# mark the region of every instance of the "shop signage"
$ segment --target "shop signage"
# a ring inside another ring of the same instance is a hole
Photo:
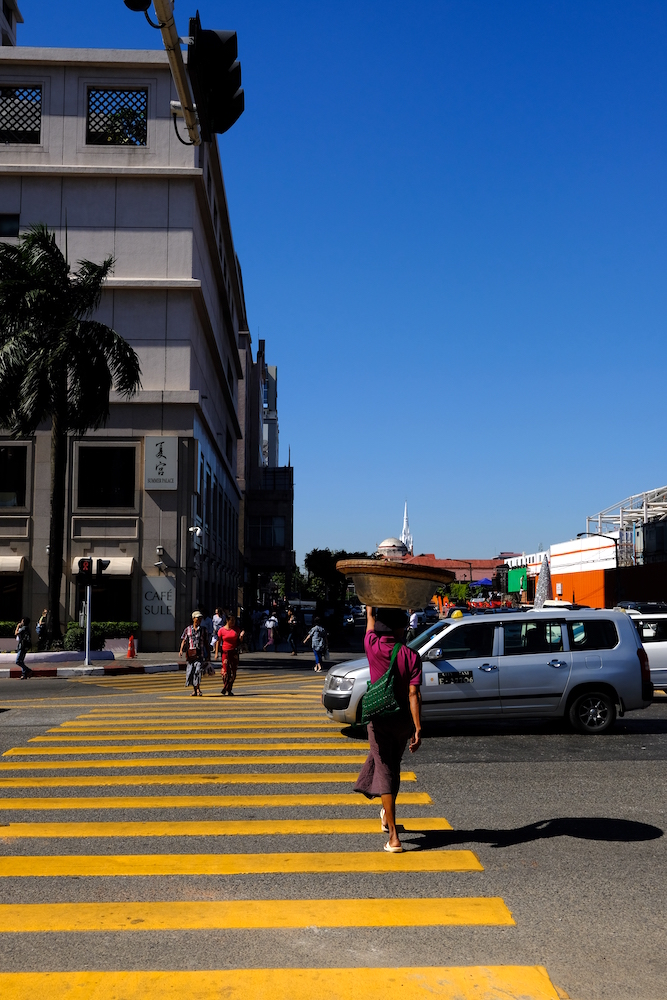
[[[142,630],[155,631],[173,631],[175,627],[175,615],[176,585],[175,580],[165,576],[142,578]]]
[[[144,490],[176,490],[178,486],[178,438],[174,436],[166,436],[146,436],[145,441],[145,469]]]

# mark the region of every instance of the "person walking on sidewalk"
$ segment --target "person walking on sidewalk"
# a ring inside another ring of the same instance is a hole
[[[44,650],[46,643],[46,633],[48,617],[48,609],[44,609],[36,625],[36,629],[38,650]]]
[[[277,652],[277,637],[278,621],[273,612],[266,620],[264,624],[267,632],[267,641],[263,648],[265,652],[270,645],[272,648],[273,652]]]
[[[186,627],[182,634],[181,639],[180,656],[186,655],[186,686],[193,686],[193,697],[202,696],[201,687],[201,675],[203,663],[208,662],[210,657],[210,643],[208,633],[202,625],[203,614],[199,611],[194,611],[192,615],[192,625]]]
[[[401,609],[373,609],[367,605],[367,627],[364,645],[369,664],[371,683],[377,682],[389,670],[395,647],[399,646],[395,659],[396,674],[394,692],[401,709],[393,714],[376,716],[368,723],[369,753],[353,789],[369,798],[380,796],[382,801],[380,816],[382,831],[390,835],[383,849],[394,854],[403,851],[396,827],[395,806],[400,784],[400,762],[410,736],[410,751],[414,753],[421,745],[421,698],[420,689],[422,681],[421,661],[419,655],[404,644],[405,629],[408,623],[407,615]]]
[[[313,626],[303,641],[305,645],[310,639],[315,659],[314,671],[319,673],[322,669],[322,664],[328,648],[328,641],[327,634],[321,623],[320,618],[315,617],[313,621]]]
[[[299,640],[299,623],[293,608],[289,608],[287,621],[288,629],[288,641],[291,648],[291,655],[297,656],[297,644]]]
[[[31,645],[30,622],[30,617],[25,617],[20,620],[15,629],[15,634],[17,645],[16,665],[20,666],[22,672],[21,679],[28,679],[32,674],[32,670],[25,665],[25,657]]]
[[[222,695],[233,696],[233,685],[237,674],[239,659],[239,645],[245,636],[245,631],[238,631],[236,617],[229,614],[225,625],[218,630],[218,641],[216,649],[221,648],[221,674],[223,682]]]

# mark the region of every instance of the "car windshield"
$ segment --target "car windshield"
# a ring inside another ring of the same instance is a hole
[[[449,628],[452,622],[447,622],[439,621],[422,632],[407,644],[409,648],[419,653],[436,635],[440,635],[445,629]]]

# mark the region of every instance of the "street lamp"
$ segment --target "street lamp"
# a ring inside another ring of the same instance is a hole
[[[614,542],[615,550],[615,595],[617,605],[621,597],[620,596],[619,559],[618,544],[618,540],[613,536],[600,533],[586,531],[577,534],[576,538],[581,538],[591,536],[605,538]]]

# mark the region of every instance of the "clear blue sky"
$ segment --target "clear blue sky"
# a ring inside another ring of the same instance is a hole
[[[269,361],[278,364],[281,457],[295,464],[295,542],[299,562],[312,546],[363,549],[400,530],[404,500],[408,498],[416,551],[456,557],[479,557],[566,540],[585,527],[585,517],[629,494],[667,483],[665,458],[667,89],[667,3],[641,0],[397,2],[382,0],[282,3],[254,0],[222,4],[198,0],[203,26],[238,30],[247,112],[220,142],[236,245],[241,260],[252,336],[266,338]],[[119,0],[22,1],[21,44],[157,48],[161,37]],[[175,13],[182,34],[195,7],[178,0]]]

